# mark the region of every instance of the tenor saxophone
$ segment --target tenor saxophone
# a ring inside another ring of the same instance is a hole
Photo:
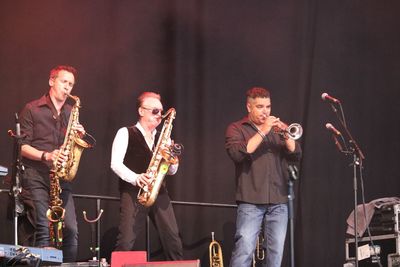
[[[150,177],[152,181],[150,183],[139,190],[137,197],[139,203],[146,207],[153,205],[157,197],[162,184],[164,178],[168,171],[171,164],[177,164],[179,160],[170,144],[170,137],[173,125],[172,123],[176,116],[176,112],[174,108],[170,108],[162,118],[166,118],[156,146],[153,153],[151,160],[147,169],[146,174]]]
[[[63,145],[61,147],[59,152],[65,155],[68,159],[61,163],[58,161],[59,156],[54,160],[53,165],[50,171],[50,188],[49,197],[50,199],[49,208],[46,213],[46,215],[49,221],[50,235],[50,241],[54,247],[60,248],[63,240],[62,229],[64,226],[64,222],[65,210],[62,206],[63,201],[59,197],[62,190],[60,186],[60,179],[68,181],[72,181],[76,174],[83,149],[91,147],[92,145],[81,139],[77,132],[72,129],[72,125],[79,123],[79,115],[80,101],[79,97],[66,94],[76,101],[72,108],[66,133]]]

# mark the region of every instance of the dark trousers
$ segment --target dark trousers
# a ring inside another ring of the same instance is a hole
[[[119,233],[117,239],[116,251],[127,251],[131,250],[139,233],[145,231],[145,221],[148,214],[154,224],[158,232],[166,259],[167,260],[179,260],[183,259],[183,249],[175,216],[169,195],[164,191],[159,194],[154,204],[147,209],[137,202],[137,195],[136,191],[125,190],[121,192]]]
[[[46,215],[46,213],[49,207],[49,177],[46,173],[41,173],[34,169],[30,168],[26,168],[23,177],[23,188],[28,191],[33,202],[36,220],[34,237],[31,246],[40,247],[46,247],[50,246],[49,221]],[[64,221],[62,251],[63,249],[63,262],[72,262],[76,261],[78,244],[78,230],[74,202],[71,191],[68,189],[64,189],[60,195],[63,202],[62,206],[65,210],[65,216]]]

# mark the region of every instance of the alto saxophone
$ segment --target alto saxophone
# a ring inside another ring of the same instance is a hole
[[[171,164],[177,164],[179,161],[177,154],[174,149],[170,144],[170,137],[172,129],[172,123],[176,116],[176,112],[174,108],[170,108],[163,117],[163,118],[167,117],[165,121],[156,146],[153,153],[150,163],[147,169],[146,173],[152,180],[149,184],[140,189],[137,196],[139,203],[146,207],[153,205],[157,197],[163,181],[164,177],[167,173]]]
[[[80,101],[79,97],[68,94],[66,95],[71,98],[76,102],[72,108],[67,129],[63,144],[60,149],[60,153],[65,155],[67,159],[61,163],[58,162],[58,157],[54,162],[53,166],[58,178],[68,181],[72,181],[74,179],[78,169],[79,163],[83,149],[92,147],[93,145],[87,142],[81,138],[80,134],[73,130],[72,131],[72,126],[79,123],[79,108],[81,108]]]
[[[81,154],[84,148],[92,147],[92,145],[81,139],[78,133],[74,130],[72,130],[72,125],[79,123],[79,115],[80,101],[79,97],[66,94],[76,101],[72,108],[66,133],[63,145],[61,147],[59,152],[67,157],[67,160],[63,161],[62,163],[58,162],[59,156],[54,160],[53,165],[50,171],[50,188],[49,197],[50,199],[49,208],[46,213],[46,215],[49,221],[50,233],[50,239],[53,246],[60,248],[63,240],[62,231],[64,224],[65,209],[62,206],[63,201],[59,197],[62,190],[60,186],[60,179],[68,181],[72,181],[76,174],[78,167]]]

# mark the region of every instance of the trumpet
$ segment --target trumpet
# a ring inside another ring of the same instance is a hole
[[[259,231],[261,232],[258,234],[255,251],[253,254],[253,262],[252,266],[255,267],[257,264],[257,262],[262,262],[265,258],[265,249],[263,246],[264,240],[263,231]]]
[[[264,240],[263,232],[260,232],[260,234],[258,236],[256,244],[256,256],[257,260],[261,261],[265,259],[265,251],[263,246]]]
[[[209,246],[209,253],[210,267],[223,267],[223,260],[222,249],[220,245],[214,238],[214,232],[211,233],[212,236],[212,240]]]
[[[283,122],[280,122],[280,124],[276,126],[273,127],[273,131],[278,134],[286,138],[286,137],[291,139],[295,140],[299,139],[302,135],[303,134],[303,130],[301,125],[297,123],[293,123],[289,125]]]

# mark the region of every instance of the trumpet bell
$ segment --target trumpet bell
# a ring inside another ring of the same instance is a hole
[[[292,139],[295,140],[299,139],[302,135],[303,134],[303,130],[301,125],[297,123],[293,123],[289,125],[286,130],[286,134]]]

